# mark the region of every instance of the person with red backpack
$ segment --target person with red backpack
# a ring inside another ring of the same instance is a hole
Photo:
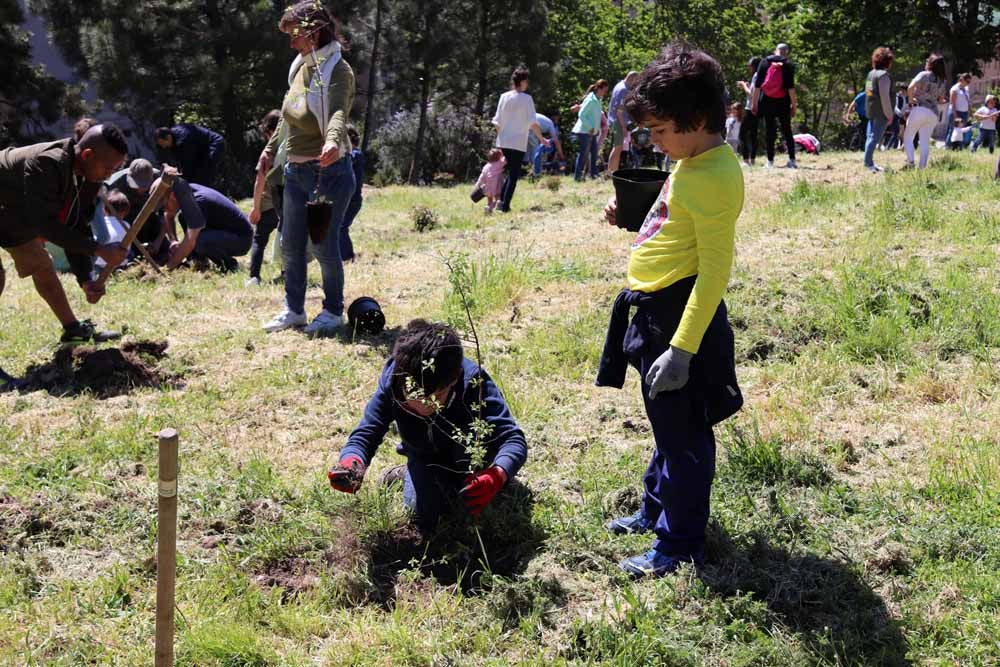
[[[782,43],[777,46],[774,54],[762,60],[759,66],[756,77],[757,87],[754,91],[752,110],[755,116],[763,116],[765,123],[765,133],[767,157],[766,168],[773,168],[777,124],[780,123],[783,137],[789,155],[788,168],[797,168],[795,157],[795,147],[791,127],[791,118],[796,114],[797,106],[794,78],[794,65],[787,57],[789,50],[788,45]]]

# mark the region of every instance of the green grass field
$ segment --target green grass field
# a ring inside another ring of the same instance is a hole
[[[130,338],[168,340],[162,384],[106,397],[61,390],[0,394],[0,665],[151,665],[154,630],[157,430],[173,425],[181,434],[176,645],[178,665],[227,667],[275,665],[998,665],[1000,652],[1000,187],[991,180],[991,156],[935,152],[928,171],[896,173],[903,156],[879,154],[891,171],[877,177],[862,170],[860,153],[805,157],[800,170],[748,173],[746,206],[737,230],[737,257],[727,297],[747,407],[717,430],[719,457],[706,566],[654,581],[630,582],[615,566],[620,559],[647,548],[648,537],[613,538],[602,529],[608,518],[637,508],[639,484],[652,444],[633,371],[623,391],[594,388],[593,379],[611,302],[623,283],[630,235],[599,220],[610,184],[521,183],[512,215],[485,217],[463,187],[371,189],[353,231],[360,260],[346,267],[346,297],[373,296],[384,306],[391,331],[375,339],[308,340],[294,331],[265,336],[259,325],[282,308],[281,286],[244,289],[245,275],[181,272],[159,279],[132,274],[115,279],[102,303],[89,307],[66,279],[77,313],[127,330]],[[331,492],[324,476],[372,391],[396,329],[416,316],[462,320],[443,259],[464,254],[486,366],[502,387],[529,440],[530,456],[516,492],[481,518],[482,549],[469,526],[455,526],[427,545],[406,528],[399,487],[379,488],[377,474],[400,461],[390,433],[357,497]],[[0,365],[16,375],[53,359],[58,325],[26,281],[12,279],[0,303]],[[415,205],[427,205],[441,218],[437,228],[417,233],[409,216]],[[311,316],[321,307],[314,263],[307,305]]]

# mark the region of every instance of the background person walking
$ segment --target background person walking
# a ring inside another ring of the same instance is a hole
[[[522,169],[522,165],[528,146],[528,137],[529,131],[534,133],[539,142],[547,146],[551,145],[549,141],[543,137],[536,115],[536,110],[531,96],[527,92],[530,71],[524,67],[517,67],[511,75],[511,89],[500,96],[496,112],[492,120],[497,129],[496,145],[502,151],[507,163],[507,176],[501,189],[500,200],[496,210],[509,213],[511,203]]]
[[[773,55],[769,56],[762,61],[757,71],[757,83],[759,87],[755,89],[752,106],[753,114],[763,116],[765,123],[765,136],[767,156],[766,168],[773,168],[777,127],[779,123],[789,158],[786,168],[797,168],[795,157],[795,147],[791,127],[791,119],[797,112],[797,101],[794,78],[794,64],[788,60],[789,46],[782,43],[777,46]]]
[[[577,121],[572,130],[578,141],[579,146],[574,173],[575,181],[581,181],[585,180],[588,168],[596,173],[596,148],[593,144],[597,139],[601,131],[602,99],[607,92],[609,86],[606,80],[600,79],[588,87],[584,98],[579,108]]]
[[[895,115],[891,97],[892,85],[888,71],[894,60],[894,53],[888,47],[878,47],[871,55],[872,68],[867,77],[865,87],[865,106],[868,118],[867,136],[864,154],[864,166],[873,173],[884,171],[874,164],[874,151],[881,141],[888,125]]]
[[[911,107],[907,120],[904,138],[904,147],[906,154],[906,168],[914,167],[914,138],[919,134],[920,144],[920,157],[919,168],[927,167],[932,132],[938,121],[938,104],[947,90],[945,64],[943,56],[939,54],[933,54],[925,61],[925,69],[913,78],[908,88],[908,95]]]

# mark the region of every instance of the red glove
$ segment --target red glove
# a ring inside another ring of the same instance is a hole
[[[505,484],[507,480],[507,473],[498,466],[492,466],[485,470],[468,475],[465,481],[466,485],[460,491],[468,511],[474,516],[479,514]]]
[[[356,455],[350,455],[338,461],[340,462],[328,472],[328,477],[332,488],[342,492],[353,494],[360,488],[364,475],[366,471],[366,467],[362,460]]]

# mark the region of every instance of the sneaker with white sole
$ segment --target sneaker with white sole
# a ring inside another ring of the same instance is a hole
[[[257,287],[261,286],[261,281],[259,277],[251,277],[245,281],[245,287],[249,288],[252,287]]]
[[[287,309],[285,309],[271,320],[263,325],[263,329],[269,333],[276,332],[291,328],[301,327],[306,325],[308,320],[304,313],[295,313]]]
[[[343,316],[335,315],[324,309],[304,328],[304,333],[311,337],[320,337],[332,335],[344,322]]]
[[[773,160],[767,160],[764,165],[765,170],[766,169],[772,169],[774,168],[774,164]]]
[[[790,160],[786,163],[785,167],[789,169],[797,169],[797,164],[795,160]]]

